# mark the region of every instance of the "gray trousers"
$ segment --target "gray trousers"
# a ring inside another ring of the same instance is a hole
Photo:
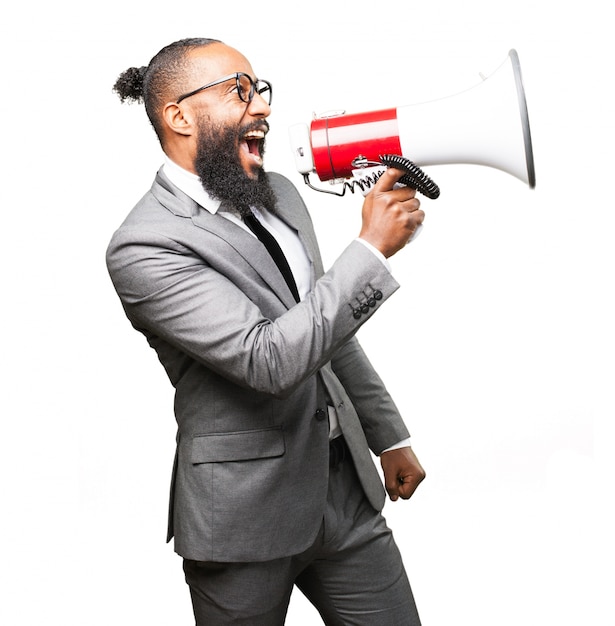
[[[197,626],[239,625],[260,626],[276,626],[284,624],[292,590],[295,584],[316,608],[326,625],[389,626],[420,626],[420,620],[399,551],[382,515],[374,510],[364,497],[349,452],[337,450],[330,476],[327,506],[321,530],[314,544],[305,552],[291,557],[258,563],[215,563],[184,560],[184,572],[189,586]]]

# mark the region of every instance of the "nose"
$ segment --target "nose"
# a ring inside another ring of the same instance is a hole
[[[271,112],[271,107],[263,97],[257,92],[255,92],[253,97],[248,106],[248,113],[255,117],[268,117]]]

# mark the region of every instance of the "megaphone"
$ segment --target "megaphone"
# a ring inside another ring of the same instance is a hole
[[[353,191],[356,184],[365,192],[383,172],[383,166],[406,167],[410,182],[404,181],[430,197],[438,197],[439,189],[420,168],[424,166],[447,164],[472,164],[492,167],[516,177],[531,188],[535,187],[535,172],[528,112],[517,51],[511,49],[503,65],[477,85],[456,95],[424,103],[356,114],[337,112],[314,118],[309,128],[304,124],[292,125],[289,130],[291,146],[297,169],[309,186],[317,190],[342,196],[348,187]],[[343,182],[355,177],[352,183],[345,182],[341,193],[312,186],[308,177],[315,172],[321,181]],[[374,174],[365,176],[367,169]]]

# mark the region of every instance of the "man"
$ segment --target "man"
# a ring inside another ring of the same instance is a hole
[[[126,70],[114,86],[121,99],[143,100],[166,157],[151,189],[114,234],[107,253],[107,266],[128,318],[154,348],[176,390],[177,452],[172,481],[168,538],[175,537],[175,550],[182,556],[197,624],[283,625],[293,585],[300,587],[328,624],[418,625],[419,619],[399,552],[381,515],[385,492],[368,450],[379,454],[390,499],[409,498],[425,475],[409,444],[409,434],[394,404],[354,337],[358,330],[398,288],[385,260],[405,246],[424,217],[412,188],[394,186],[402,171],[387,170],[364,201],[361,231],[325,274],[309,215],[295,187],[284,177],[263,171],[264,144],[270,111],[271,84],[257,78],[245,56],[217,40],[193,39],[175,42],[159,52],[145,68]],[[257,236],[263,228],[276,239],[284,254],[270,253]],[[271,254],[285,257],[289,267],[279,269]]]

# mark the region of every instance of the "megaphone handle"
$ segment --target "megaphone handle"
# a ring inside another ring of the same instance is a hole
[[[406,246],[407,245],[409,244],[417,238],[422,231],[423,227],[423,224],[419,224],[415,229],[413,233],[407,242]]]

